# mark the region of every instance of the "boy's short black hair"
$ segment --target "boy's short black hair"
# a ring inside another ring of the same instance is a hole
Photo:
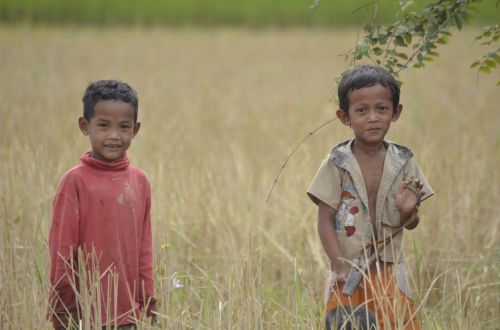
[[[83,103],[83,115],[86,120],[90,121],[94,114],[94,110],[95,106],[99,101],[110,100],[120,101],[128,103],[132,105],[134,112],[134,122],[137,122],[138,114],[138,97],[136,91],[127,83],[115,80],[99,80],[90,83],[86,89],[82,99]]]
[[[339,108],[347,114],[348,114],[349,105],[348,92],[366,87],[370,87],[379,84],[390,90],[392,97],[393,109],[396,109],[399,103],[400,93],[400,88],[394,77],[383,67],[372,65],[362,65],[353,68],[345,72],[342,76],[338,88]]]

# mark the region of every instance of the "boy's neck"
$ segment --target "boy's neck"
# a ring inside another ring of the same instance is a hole
[[[380,143],[374,144],[364,144],[359,142],[358,140],[354,140],[354,141],[352,145],[352,150],[353,154],[361,156],[373,157],[378,155],[378,154],[382,152],[385,153],[386,149],[385,143],[382,140]]]
[[[91,150],[90,153],[91,158],[108,163],[111,163],[120,161],[124,159],[124,155],[123,154],[120,158],[113,160],[107,160],[97,156],[93,150]]]

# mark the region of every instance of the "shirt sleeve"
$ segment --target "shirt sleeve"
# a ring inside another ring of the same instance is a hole
[[[66,325],[69,317],[72,316],[76,321],[77,309],[75,295],[75,291],[77,286],[75,273],[77,268],[76,263],[78,240],[79,216],[79,211],[76,187],[68,181],[72,181],[63,178],[53,202],[53,208],[51,225],[49,235],[50,271],[50,280],[51,288],[49,296],[49,308],[48,315],[55,327]]]
[[[156,299],[154,295],[153,264],[152,241],[151,218],[151,192],[149,184],[148,184],[145,216],[143,224],[139,264],[139,274],[141,285],[141,294],[139,298],[139,303],[142,309],[147,308],[146,315],[151,316],[153,311],[156,311]]]
[[[434,195],[434,192],[422,170],[414,158],[410,158],[405,167],[404,174],[404,178],[418,178],[423,185],[421,192],[424,192],[420,200],[423,201],[430,197]]]
[[[309,186],[307,194],[316,205],[321,201],[334,209],[337,209],[340,202],[341,189],[342,179],[340,169],[335,165],[331,163],[328,155],[322,162],[315,176]]]

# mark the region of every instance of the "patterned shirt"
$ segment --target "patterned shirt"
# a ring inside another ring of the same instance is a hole
[[[360,167],[351,149],[354,139],[338,144],[322,162],[308,189],[307,193],[314,203],[321,201],[337,211],[333,225],[336,231],[338,241],[344,258],[351,261],[358,257],[366,244],[372,241],[372,230],[376,231],[378,239],[386,238],[401,225],[400,215],[395,206],[395,194],[402,179],[409,178],[418,178],[423,185],[422,192],[422,201],[433,195],[433,191],[409,148],[385,141],[386,151],[381,180],[376,200],[375,221],[377,227],[372,229],[367,193]],[[389,262],[395,262],[402,261],[401,252],[402,232],[393,238],[380,253],[380,259]]]

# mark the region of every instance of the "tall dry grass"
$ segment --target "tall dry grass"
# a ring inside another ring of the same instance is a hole
[[[313,135],[297,152],[284,171],[267,206],[265,200],[276,173],[289,151],[307,132],[333,116],[335,107],[332,97],[335,76],[346,67],[338,55],[351,47],[356,37],[355,31],[329,30],[207,30],[34,28],[0,26],[0,114],[0,227],[0,327],[4,329],[44,329],[48,286],[47,233],[50,221],[52,197],[60,177],[90,145],[77,129],[82,92],[90,80],[115,77],[129,82],[139,91],[141,130],[128,153],[133,163],[148,171],[154,194],[153,208],[156,284],[162,327],[172,329],[289,329],[319,329],[323,325],[321,297],[327,267],[315,227],[316,209],[304,193],[322,158],[334,144],[352,136],[348,128],[335,123]],[[437,194],[422,206],[421,223],[416,231],[406,233],[405,245],[417,307],[425,329],[493,329],[500,323],[499,162],[500,93],[493,76],[478,76],[467,66],[481,51],[470,42],[476,31],[465,31],[441,52],[441,58],[426,69],[402,74],[404,112],[387,137],[412,148]],[[184,287],[174,289],[173,278],[179,280]]]

